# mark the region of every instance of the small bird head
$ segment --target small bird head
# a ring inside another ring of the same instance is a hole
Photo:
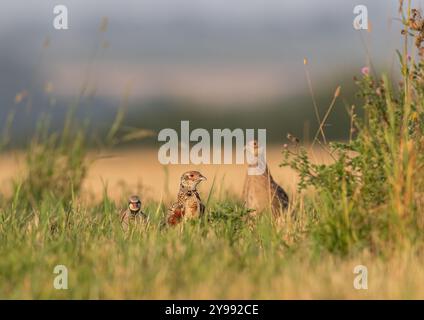
[[[267,169],[266,160],[266,142],[259,144],[257,140],[251,140],[246,144],[245,148],[246,154],[246,158],[248,165],[249,169],[248,174],[251,175],[261,175],[265,173]]]
[[[141,207],[141,201],[139,197],[135,195],[133,196],[131,196],[128,201],[128,208],[131,212],[136,213],[137,213],[140,211]]]
[[[188,171],[183,174],[181,178],[181,186],[191,191],[196,190],[198,184],[202,181],[207,180],[205,176],[203,176],[200,172],[196,171]]]
[[[265,157],[266,143],[265,141],[263,144],[259,144],[257,140],[252,140],[246,143],[245,150],[247,154],[248,158],[258,159]]]
[[[247,143],[245,147],[246,152],[247,152],[252,156],[256,158],[257,156],[258,158],[259,153],[262,149],[263,148],[259,148],[259,145],[257,140],[252,140],[248,142]]]

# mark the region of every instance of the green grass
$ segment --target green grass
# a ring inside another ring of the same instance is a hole
[[[233,204],[213,204],[204,220],[195,221],[170,229],[161,227],[163,211],[157,212],[155,203],[144,210],[149,213],[149,223],[135,226],[126,234],[122,231],[114,204],[105,199],[103,203],[91,208],[66,208],[51,201],[42,202],[39,209],[29,213],[16,211],[11,208],[1,211],[0,249],[1,259],[0,298],[123,298],[145,298],[159,296],[181,297],[194,295],[198,286],[216,281],[216,297],[228,297],[227,288],[232,278],[244,274],[247,278],[264,285],[271,280],[262,277],[262,271],[269,275],[282,272],[285,257],[291,253],[284,240],[284,230],[280,230],[269,217],[265,216],[253,225],[245,221],[247,216],[242,209],[234,209]],[[53,267],[60,264],[67,266],[69,273],[69,290],[61,292],[53,289]],[[259,298],[264,295],[259,291],[251,297]]]
[[[401,298],[424,298],[424,291],[418,282],[424,279],[423,264],[416,250],[411,249],[403,252],[403,256],[391,258],[390,262],[366,252],[348,257],[342,257],[314,250],[304,226],[308,222],[304,220],[292,222],[276,220],[267,214],[254,220],[248,219],[245,211],[231,201],[220,203],[212,202],[205,219],[187,223],[176,228],[161,228],[163,209],[157,210],[157,204],[151,202],[145,210],[150,218],[147,224],[133,226],[127,234],[122,231],[114,204],[105,199],[96,206],[67,208],[50,200],[42,201],[39,208],[29,212],[21,211],[4,204],[0,213],[0,298],[49,299],[96,299],[213,298],[251,298],[255,299],[306,298],[374,298],[378,297]],[[366,264],[370,270],[368,292],[353,289],[353,267],[359,264]],[[64,265],[68,268],[69,276],[68,290],[55,290],[52,284],[56,276],[53,272],[55,265]]]

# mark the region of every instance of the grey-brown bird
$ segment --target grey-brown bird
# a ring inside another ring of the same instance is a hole
[[[121,211],[120,220],[122,228],[126,231],[129,229],[130,224],[134,223],[137,224],[146,219],[146,216],[141,209],[142,204],[140,199],[138,196],[134,195],[129,198],[128,203],[128,208],[122,212]]]
[[[257,140],[252,140],[246,146],[246,154],[249,160],[250,156],[248,171],[244,186],[243,195],[246,207],[253,210],[251,214],[257,214],[265,210],[270,210],[275,215],[277,215],[288,208],[289,200],[288,196],[284,189],[275,182],[266,163],[266,161],[263,148],[259,146]]]
[[[189,171],[184,173],[181,177],[179,191],[177,197],[177,201],[171,205],[168,210],[167,223],[170,225],[175,225],[182,221],[189,219],[197,218],[203,214],[205,210],[205,206],[202,202],[199,194],[197,190],[199,183],[207,179],[200,172],[196,171]]]

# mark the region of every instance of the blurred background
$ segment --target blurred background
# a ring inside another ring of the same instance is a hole
[[[267,160],[275,179],[291,194],[296,187],[296,176],[287,168],[280,168],[282,144],[287,142],[286,133],[294,134],[306,143],[314,137],[318,127],[314,109],[314,99],[322,119],[332,100],[337,87],[341,86],[341,92],[326,123],[325,132],[329,139],[347,139],[350,129],[348,109],[356,102],[354,76],[360,77],[362,68],[369,67],[370,72],[385,72],[394,80],[397,61],[395,50],[401,46],[398,0],[295,0],[72,0],[2,0],[0,14],[0,133],[8,132],[8,151],[0,155],[0,181],[13,180],[26,173],[25,152],[34,135],[36,125],[44,113],[52,117],[52,129],[60,129],[69,110],[76,110],[77,120],[84,124],[89,118],[89,128],[100,138],[105,137],[120,110],[125,110],[122,127],[125,132],[145,132],[146,138],[116,144],[100,156],[93,151],[93,158],[98,159],[90,167],[84,182],[85,194],[94,194],[101,197],[107,185],[110,196],[120,199],[134,193],[153,199],[173,199],[181,173],[195,166],[176,165],[164,167],[157,160],[157,131],[166,128],[179,129],[181,120],[190,120],[190,128],[267,129]],[[211,189],[213,178],[218,179],[219,194],[231,191],[240,196],[246,169],[241,165],[204,165],[195,167],[210,179],[202,188]],[[358,31],[353,28],[354,7],[360,4],[367,5],[370,30]],[[68,7],[69,30],[55,30],[53,26],[53,9],[58,3]],[[328,154],[317,152],[314,159],[319,162],[329,161]],[[419,1],[415,1],[415,7],[420,7]],[[11,123],[11,114],[16,115]]]
[[[78,117],[90,117],[92,127],[100,130],[110,124],[118,107],[124,105],[127,109],[125,124],[132,127],[159,130],[163,128],[179,128],[180,120],[191,120],[191,127],[216,128],[268,128],[268,141],[282,143],[288,131],[306,139],[315,133],[317,126],[305,69],[309,72],[314,93],[322,117],[331,102],[336,87],[341,85],[342,93],[328,122],[326,132],[330,138],[343,139],[348,135],[348,116],[345,110],[355,102],[353,76],[358,76],[362,67],[367,66],[390,73],[397,61],[395,51],[400,45],[398,13],[398,1],[376,0],[299,0],[293,1],[271,0],[71,0],[59,2],[68,8],[69,30],[54,30],[53,25],[53,8],[59,1],[18,0],[3,0],[0,13],[0,122],[3,126],[12,107],[19,110],[13,126],[13,145],[23,144],[32,132],[40,114],[46,110],[53,115],[55,124],[59,126],[68,107],[78,104]],[[353,29],[353,7],[361,3],[368,7],[370,31],[358,31]],[[156,135],[139,143],[154,143]],[[308,59],[308,66],[304,67],[304,58]]]

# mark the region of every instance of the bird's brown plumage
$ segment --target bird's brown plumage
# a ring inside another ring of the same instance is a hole
[[[197,171],[189,171],[184,173],[181,178],[179,191],[177,197],[177,201],[171,205],[168,210],[167,223],[170,225],[175,225],[184,220],[188,219],[197,218],[204,213],[205,207],[201,200],[200,196],[197,190],[197,185],[202,181],[207,179]]]
[[[282,187],[277,184],[273,178],[267,165],[265,162],[262,172],[257,172],[260,174],[252,175],[247,174],[243,191],[244,195],[243,195],[246,207],[253,210],[252,213],[256,214],[265,210],[271,210],[272,213],[276,215],[287,209],[289,203],[289,199],[287,194]],[[251,141],[246,147],[246,151],[251,153],[257,161],[249,164],[250,167],[257,168],[260,155],[260,150],[257,141]]]
[[[128,204],[128,208],[120,213],[120,219],[121,225],[124,231],[128,230],[131,224],[137,224],[142,222],[146,220],[146,216],[141,209],[141,201],[139,197],[137,196],[133,196],[129,198]]]

